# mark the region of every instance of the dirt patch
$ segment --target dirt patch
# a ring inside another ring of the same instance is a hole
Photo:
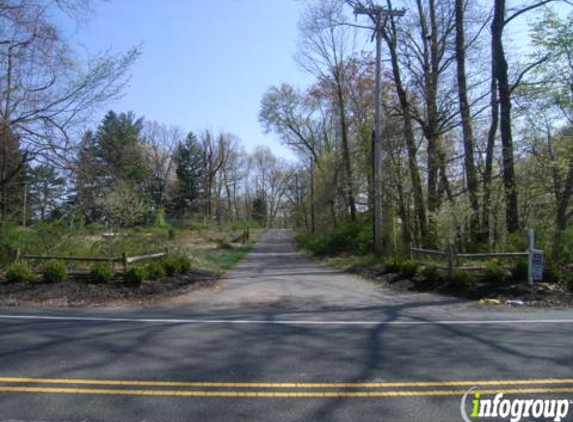
[[[419,276],[409,279],[396,274],[387,274],[369,267],[354,268],[347,270],[347,272],[356,274],[392,289],[403,292],[421,292],[432,293],[474,300],[480,300],[485,304],[493,305],[498,304],[508,304],[512,306],[531,306],[549,308],[573,308],[573,293],[564,284],[554,283],[536,282],[532,287],[524,282],[514,279],[507,279],[502,282],[494,283],[479,279],[469,288],[459,286],[444,278],[431,282]]]
[[[80,278],[53,284],[45,283],[41,281],[6,283],[0,283],[0,306],[67,307],[90,307],[128,304],[137,305],[146,305],[156,303],[166,299],[198,290],[215,288],[218,283],[215,276],[208,272],[194,271],[183,276],[173,277],[167,277],[160,280],[146,281],[139,287],[130,286],[118,280],[105,284],[92,284]]]

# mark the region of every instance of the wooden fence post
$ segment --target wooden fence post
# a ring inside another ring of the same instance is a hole
[[[15,261],[19,261],[20,259],[21,253],[20,248],[17,248],[16,250],[16,254]]]
[[[122,261],[123,273],[125,274],[127,272],[128,262],[127,255],[124,251],[122,254]]]
[[[454,259],[454,253],[453,248],[450,244],[448,251],[448,275],[451,277],[453,270],[455,257]]]

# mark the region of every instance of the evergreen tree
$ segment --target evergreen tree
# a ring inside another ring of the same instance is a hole
[[[178,214],[185,214],[186,210],[196,208],[199,200],[203,198],[204,194],[205,162],[205,152],[203,146],[191,131],[184,142],[178,144],[174,153],[174,161],[176,166],[177,184],[176,193],[173,202],[173,206]]]
[[[261,227],[265,227],[267,219],[267,203],[263,196],[258,196],[253,200],[252,207],[251,215],[252,219],[256,221]]]

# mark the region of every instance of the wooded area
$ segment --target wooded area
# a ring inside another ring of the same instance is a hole
[[[380,26],[384,42],[382,73],[382,161],[385,255],[404,254],[412,246],[470,251],[524,250],[527,227],[536,229],[539,241],[554,259],[571,263],[573,171],[572,113],[573,107],[573,69],[571,65],[573,16],[569,1],[492,2],[470,2],[462,0],[411,0],[376,2],[355,0],[309,3],[300,23],[301,40],[297,60],[317,78],[311,88],[303,89],[284,83],[271,87],[262,100],[260,119],[267,129],[275,133],[302,158],[298,194],[292,208],[295,223],[309,231],[343,232],[371,243],[371,219],[373,203],[372,143],[374,124],[375,61],[372,53],[375,22],[374,16],[352,15],[354,10],[406,10],[403,18],[388,14]]]
[[[383,250],[385,255],[407,254],[411,247],[448,248],[470,252],[525,249],[525,228],[535,228],[538,242],[557,262],[570,263],[573,255],[573,63],[573,13],[567,0],[470,2],[462,0],[384,0],[380,5],[364,0],[306,1],[299,25],[298,64],[315,79],[309,88],[278,81],[262,97],[259,118],[265,131],[276,136],[298,156],[298,162],[288,162],[263,146],[249,154],[234,134],[207,130],[191,133],[126,112],[109,111],[100,123],[87,123],[92,112],[106,106],[124,90],[129,70],[140,54],[137,48],[121,54],[105,54],[90,58],[83,67],[73,47],[62,36],[49,10],[50,6],[77,18],[90,6],[88,1],[55,1],[40,5],[22,0],[0,0],[0,143],[0,237],[10,225],[28,226],[49,220],[72,227],[93,224],[117,227],[190,220],[219,225],[242,222],[263,227],[289,227],[314,236],[338,231],[343,234],[340,248],[366,253],[373,249],[371,223],[374,205],[373,154],[376,64],[371,39],[375,23],[369,16],[354,16],[355,8],[382,7],[387,10],[405,9],[404,17],[388,16],[379,24],[382,38],[382,122]]]

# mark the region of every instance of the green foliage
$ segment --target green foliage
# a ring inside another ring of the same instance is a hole
[[[175,257],[178,263],[179,274],[186,274],[190,272],[191,270],[192,264],[191,266],[191,261],[188,256],[187,256],[180,255]]]
[[[31,281],[35,278],[30,264],[26,262],[21,261],[11,264],[8,268],[6,274],[6,282],[16,282]]]
[[[159,207],[155,212],[153,220],[153,224],[155,227],[168,228],[169,224],[166,219],[166,213],[164,208],[163,207]]]
[[[465,291],[472,289],[475,285],[476,280],[476,276],[474,274],[458,269],[454,269],[451,274],[450,279],[451,282],[455,287]]]
[[[147,277],[147,273],[144,267],[137,266],[133,266],[128,269],[125,273],[123,277],[124,277],[124,282],[132,286],[140,286]]]
[[[251,216],[254,221],[256,221],[259,226],[264,227],[266,226],[267,215],[268,209],[267,203],[263,197],[256,197],[252,203],[252,207]]]
[[[176,275],[188,273],[191,269],[191,261],[187,256],[179,255],[177,256],[170,256],[165,258],[160,261],[167,275],[171,277]]]
[[[552,283],[556,283],[560,281],[563,277],[563,273],[557,269],[551,266],[545,266],[543,270],[543,274],[542,278],[544,282]]]
[[[400,263],[400,274],[406,278],[410,278],[414,277],[417,273],[419,269],[419,265],[416,261],[412,260],[405,260]]]
[[[42,274],[44,282],[52,283],[56,283],[61,282],[66,280],[67,276],[67,269],[66,265],[64,261],[60,260],[53,259],[48,261],[44,263],[43,268]]]
[[[169,240],[174,240],[176,237],[176,233],[175,229],[174,229],[170,227],[168,230],[168,236]]]
[[[515,265],[512,271],[512,273],[513,277],[517,279],[522,281],[526,281],[528,278],[528,262],[526,261],[518,261]]]
[[[109,263],[96,263],[91,266],[90,271],[90,277],[92,282],[97,283],[107,283],[111,281],[115,275],[113,267]]]
[[[508,251],[523,252],[527,250],[528,246],[528,241],[527,236],[520,232],[515,232],[517,233],[508,234],[506,241],[506,248]]]
[[[505,276],[505,271],[503,267],[499,263],[495,261],[490,261],[486,263],[485,276],[486,280],[493,282],[502,282]]]
[[[346,253],[361,255],[367,254],[371,252],[373,248],[372,237],[372,230],[368,217],[362,216],[355,221],[351,221],[341,222],[336,229],[326,232],[317,234],[313,236],[299,236],[296,240],[299,246],[318,256],[334,256]]]
[[[146,270],[147,276],[150,280],[155,280],[160,279],[166,276],[167,274],[165,269],[161,262],[155,261],[151,261],[153,262],[149,262],[146,266]]]
[[[385,262],[385,272],[393,274],[395,273],[399,273],[401,268],[401,264],[402,262],[400,258],[398,257],[389,257]]]
[[[421,273],[422,275],[427,281],[431,282],[435,282],[439,280],[440,278],[439,269],[437,266],[433,265],[426,265],[422,268]]]
[[[573,225],[560,234],[554,247],[553,257],[557,262],[565,265],[573,263]]]
[[[226,239],[219,239],[218,242],[217,240],[218,248],[223,249],[232,249],[233,247],[231,243]]]
[[[231,229],[234,231],[241,231],[245,229],[254,229],[259,228],[259,226],[257,222],[253,220],[239,220],[231,225]]]
[[[175,150],[173,158],[176,168],[177,183],[174,203],[174,207],[180,216],[184,216],[189,207],[192,210],[198,206],[198,200],[204,196],[204,187],[203,183],[206,165],[205,160],[205,151],[203,146],[192,132],[189,132],[184,142],[179,143]]]
[[[118,183],[115,187],[113,191],[108,194],[105,198],[104,208],[106,217],[113,227],[133,227],[143,222],[147,212],[147,205],[135,188],[125,183]]]

